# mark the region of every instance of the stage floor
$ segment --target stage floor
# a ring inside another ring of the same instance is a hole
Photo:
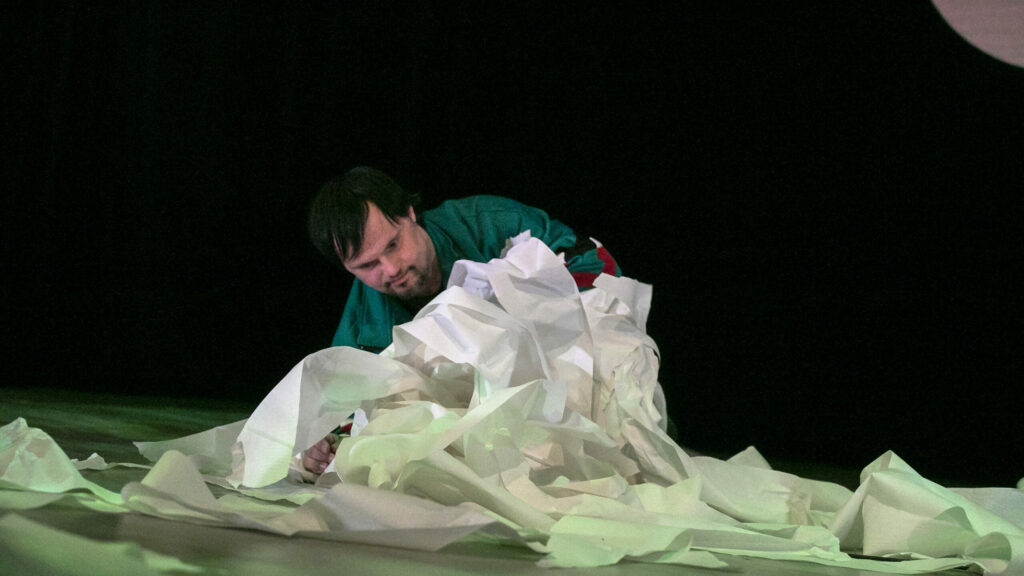
[[[168,573],[203,573],[223,575],[311,576],[344,573],[366,576],[377,574],[412,576],[438,574],[588,574],[684,575],[697,574],[792,574],[850,576],[882,573],[829,567],[812,564],[721,556],[730,565],[728,569],[706,569],[670,565],[627,563],[596,569],[547,569],[536,566],[540,556],[525,548],[476,542],[458,542],[435,553],[296,537],[290,538],[252,530],[231,529],[164,520],[135,513],[117,514],[90,511],[64,501],[41,508],[0,513],[5,516],[13,514],[41,525],[97,542],[130,542],[155,553],[174,558],[188,566],[203,568],[202,572],[180,570]],[[245,418],[257,406],[211,399],[105,395],[59,390],[29,390],[7,389],[0,391],[0,425],[21,417],[31,426],[48,432],[71,458],[84,459],[95,451],[108,462],[147,463],[130,442],[163,440],[179,437]],[[38,556],[16,566],[19,574],[88,574],[84,565],[58,570],[49,562],[62,554],[61,550],[40,543]],[[85,478],[117,492],[126,482],[141,480],[146,469],[118,467],[102,471],[83,471]],[[803,463],[799,474],[841,482],[857,472],[822,467],[816,476],[814,463]],[[940,574],[965,574],[961,571],[947,571]],[[123,554],[138,553],[133,548]]]

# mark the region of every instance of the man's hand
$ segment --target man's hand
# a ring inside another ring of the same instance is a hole
[[[330,434],[303,453],[302,464],[305,469],[315,474],[322,474],[328,465],[334,458],[335,452],[340,439],[337,434]]]

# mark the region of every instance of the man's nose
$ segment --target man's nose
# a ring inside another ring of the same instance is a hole
[[[380,262],[381,270],[387,278],[394,277],[400,268],[396,258],[390,257],[381,257]]]

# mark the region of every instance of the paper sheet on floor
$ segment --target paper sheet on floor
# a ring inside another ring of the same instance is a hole
[[[305,357],[272,391],[247,420],[171,442],[140,444],[140,450],[157,464],[142,482],[127,485],[121,492],[125,509],[181,520],[434,550],[478,530],[509,535],[543,554],[543,566],[594,566],[630,559],[711,567],[722,565],[721,554],[787,559],[897,573],[920,573],[969,564],[993,573],[1015,573],[1024,570],[1024,531],[1019,490],[1007,488],[961,494],[929,482],[890,452],[867,467],[857,490],[774,471],[753,448],[727,461],[687,455],[665,432],[666,412],[658,375],[658,349],[644,331],[652,288],[628,278],[600,277],[592,290],[580,294],[560,259],[538,241],[521,237],[504,258],[487,263],[458,262],[451,285],[409,323],[395,328],[393,345],[379,356],[339,346]],[[342,439],[334,462],[314,484],[299,463],[301,453],[354,413],[352,436]],[[909,559],[897,563],[852,558],[844,550]],[[0,486],[37,491],[31,482],[9,481],[3,473]],[[83,488],[76,479],[50,480],[70,491]],[[205,482],[234,489],[215,499]]]

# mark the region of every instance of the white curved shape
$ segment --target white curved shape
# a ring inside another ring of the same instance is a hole
[[[993,57],[1011,65],[1024,67],[1024,1],[1020,0],[932,0],[941,15],[952,28],[969,43]]]

